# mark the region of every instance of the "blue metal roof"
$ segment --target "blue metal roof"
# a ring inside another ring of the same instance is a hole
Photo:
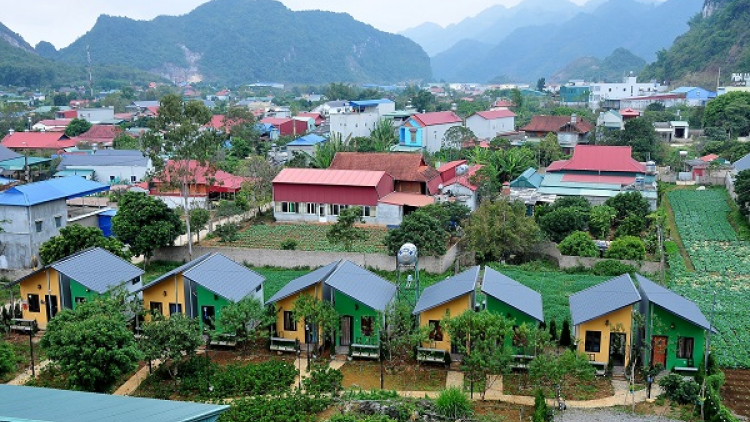
[[[576,326],[588,321],[595,319],[640,301],[641,297],[632,281],[629,274],[624,274],[607,281],[599,284],[574,294],[569,297],[570,310],[572,319],[572,324]]]
[[[345,261],[324,281],[327,285],[357,301],[377,311],[384,311],[395,295],[397,289],[395,285],[373,273],[349,261]]]
[[[220,254],[216,253],[211,255],[198,264],[183,272],[183,276],[212,292],[232,302],[237,302],[254,293],[259,286],[265,281],[265,277],[238,263]]]
[[[446,279],[425,289],[421,295],[413,313],[415,315],[441,305],[468,294],[474,292],[479,274],[480,266],[475,266],[467,270]]]
[[[542,301],[541,294],[489,267],[485,267],[485,271],[482,286],[482,292],[518,310],[540,322],[544,320]]]
[[[277,302],[323,281],[331,274],[341,261],[336,261],[302,276],[292,280],[279,290],[276,294],[266,301],[266,305]]]
[[[102,421],[115,422],[214,422],[220,414],[229,409],[229,405],[218,405],[142,398],[33,387],[8,385],[0,384],[0,420],[7,421],[83,422],[98,422]]]
[[[695,303],[669,290],[636,273],[635,277],[639,284],[639,289],[643,298],[648,301],[689,322],[707,330],[711,328],[708,321]]]
[[[326,138],[315,134],[309,134],[299,138],[287,144],[287,146],[313,146],[328,140]]]
[[[57,178],[39,182],[16,186],[0,194],[0,205],[5,206],[30,206],[61,199],[67,199],[91,195],[100,192],[108,191],[110,187],[104,184],[88,180],[78,176],[71,176],[69,177]]]
[[[372,107],[380,105],[381,104],[392,103],[394,102],[388,99],[378,99],[376,100],[369,100],[353,101],[349,101],[349,105],[350,105],[354,107]]]

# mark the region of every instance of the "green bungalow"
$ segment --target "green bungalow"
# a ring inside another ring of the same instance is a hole
[[[540,294],[503,274],[486,266],[482,283],[482,291],[486,296],[485,308],[489,312],[504,316],[513,322],[515,327],[525,324],[532,328],[536,328],[540,322],[544,321],[542,298]],[[506,347],[513,347],[519,358],[533,356],[533,352],[526,349],[524,341],[514,337],[505,339]]]
[[[143,301],[145,309],[167,316],[177,313],[183,313],[192,318],[198,318],[202,330],[215,329],[220,332],[221,328],[216,325],[222,309],[229,304],[239,301],[247,297],[255,297],[262,303],[264,277],[248,268],[218,253],[209,253],[195,259],[167,273],[140,289],[143,293]]]
[[[644,344],[648,351],[644,355],[645,365],[651,365],[660,364],[669,370],[681,372],[697,372],[697,368],[704,358],[706,331],[711,329],[710,323],[695,304],[691,301],[663,287],[640,275],[636,274],[636,278],[642,299],[640,307],[640,311],[645,317],[646,322]]]

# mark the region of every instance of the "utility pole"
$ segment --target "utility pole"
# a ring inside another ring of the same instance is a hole
[[[716,299],[716,292],[714,289],[713,296],[712,305],[709,324],[709,328],[706,341],[704,353],[704,372],[703,381],[701,387],[701,418],[705,420],[704,408],[705,410],[705,399],[706,379],[708,376],[708,359],[710,351],[710,344],[713,327],[714,317],[715,313]]]

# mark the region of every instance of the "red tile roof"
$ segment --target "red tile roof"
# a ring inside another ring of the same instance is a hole
[[[66,119],[47,119],[41,120],[35,124],[40,124],[46,126],[54,126],[65,127],[70,123],[72,119]]]
[[[547,168],[547,172],[564,171],[585,171],[645,173],[646,169],[645,164],[639,162],[632,158],[632,149],[628,146],[607,146],[585,145],[578,145],[574,148],[573,155],[570,160],[555,161]]]
[[[325,120],[325,119],[320,113],[308,112],[301,112],[297,114],[297,117],[307,117],[312,118],[315,120],[315,124],[318,125],[322,124]]]
[[[494,107],[512,107],[514,106],[512,102],[507,100],[499,100],[494,103]]]
[[[446,124],[455,123],[462,123],[462,119],[452,111],[444,111],[442,112],[432,112],[420,114],[416,114],[411,116],[416,120],[423,126],[429,126]]]
[[[505,109],[498,109],[500,110],[495,110],[478,112],[475,114],[487,120],[502,118],[515,117],[516,115],[515,113],[509,110]]]
[[[273,181],[274,184],[299,184],[314,185],[347,186],[377,187],[383,178],[388,176],[382,171],[351,170],[314,169],[300,168],[284,168],[276,177]]]
[[[571,116],[557,116],[535,115],[529,124],[519,129],[519,130],[529,132],[557,132],[562,130],[571,123]],[[577,122],[573,128],[579,133],[587,133],[592,131],[594,127],[592,124],[584,120],[579,117]]]
[[[699,160],[709,163],[719,158],[720,157],[716,154],[710,154],[699,158],[701,159]]]
[[[250,178],[236,176],[221,170],[213,170],[201,165],[196,160],[189,160],[187,163],[187,168],[190,174],[194,175],[194,180],[190,181],[198,185],[205,185],[210,187],[209,191],[216,192],[234,192],[239,191],[243,183],[250,180]],[[172,175],[182,170],[175,161],[171,160],[167,162],[166,167],[162,174],[154,178],[154,183],[159,184],[170,181]]]
[[[62,132],[15,132],[12,134],[6,135],[1,142],[3,146],[13,149],[31,149],[58,150],[76,146],[76,141],[68,137]]]
[[[627,108],[619,112],[621,116],[626,117],[635,117],[640,116],[640,112],[631,108]]]
[[[102,144],[111,144],[115,137],[122,133],[122,129],[118,126],[110,125],[93,125],[88,131],[78,136],[76,140],[80,142],[94,142]]]
[[[414,193],[394,192],[380,199],[379,202],[394,205],[404,205],[416,207],[421,207],[435,203],[434,197]]]
[[[450,170],[454,169],[460,165],[468,163],[467,162],[467,160],[457,160],[449,162],[448,162],[440,166],[437,170],[440,174],[442,174]]]
[[[356,170],[383,171],[392,176],[395,180],[400,181],[428,182],[440,176],[439,172],[432,167],[426,164],[421,154],[409,153],[369,153],[347,152],[338,152],[335,156],[329,168],[337,170]]]
[[[445,181],[443,185],[447,187],[451,185],[458,184],[468,188],[473,191],[477,191],[478,187],[470,182],[471,178],[475,175],[477,171],[483,167],[482,165],[475,165],[469,167],[469,171],[465,175],[459,176],[455,176],[450,179]]]
[[[289,122],[293,120],[290,118],[288,118],[266,117],[266,118],[261,119],[261,123],[264,123],[271,124],[277,127],[281,125]]]

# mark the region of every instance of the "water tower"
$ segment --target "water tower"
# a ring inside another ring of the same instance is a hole
[[[419,284],[418,249],[413,243],[405,243],[400,248],[397,254],[396,259],[398,278],[398,294],[402,295],[411,301],[413,297],[413,304],[415,307],[420,293]],[[413,295],[408,293],[413,291]]]

